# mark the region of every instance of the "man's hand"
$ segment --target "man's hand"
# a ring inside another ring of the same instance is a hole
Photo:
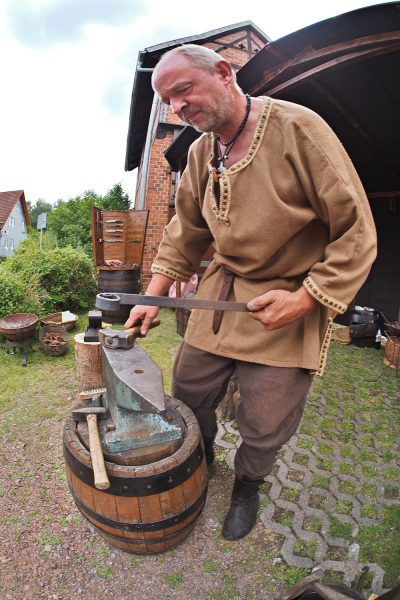
[[[159,307],[141,305],[137,305],[131,309],[129,317],[123,327],[127,329],[139,323],[141,323],[140,332],[142,336],[146,335],[152,322],[157,316],[159,312]],[[167,292],[173,281],[172,279],[161,274],[154,274],[148,287],[146,293],[148,295],[160,296]]]
[[[295,292],[291,292],[283,290],[272,290],[247,302],[247,307],[251,311],[250,316],[254,319],[260,321],[267,330],[273,330],[281,328],[289,324],[312,311],[318,303],[313,299],[302,286]]]
[[[130,312],[130,315],[124,325],[124,328],[127,329],[139,323],[140,323],[140,332],[142,336],[146,335],[150,328],[150,326],[153,321],[157,316],[159,311],[159,307],[149,306],[139,306],[139,305],[132,308]]]

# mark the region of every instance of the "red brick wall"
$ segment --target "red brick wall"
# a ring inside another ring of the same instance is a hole
[[[170,167],[163,154],[166,149],[172,142],[172,131],[167,131],[166,135],[164,139],[155,139],[152,145],[149,167],[149,172],[146,195],[146,207],[149,211],[148,224],[144,249],[142,272],[142,284],[145,289],[151,279],[150,268],[155,256],[162,237],[163,230],[168,221],[168,204],[170,196],[171,176]]]
[[[143,257],[142,278],[143,287],[146,288],[151,278],[150,268],[162,238],[163,230],[168,221],[168,205],[171,193],[171,175],[170,168],[163,154],[174,138],[172,130],[167,130],[165,137],[161,139],[155,138],[152,146],[145,204],[145,208],[149,209],[149,218]],[[237,68],[244,65],[248,60],[247,37],[239,42],[245,48],[226,48],[218,53]],[[237,40],[242,34],[237,32],[233,34],[223,36],[216,41],[205,44],[210,48],[217,51],[225,44]],[[251,36],[252,42],[252,54],[264,46],[264,41],[252,32]],[[182,124],[169,108],[167,118],[168,124]],[[243,30],[243,35],[247,32]],[[141,179],[139,174],[138,181]]]
[[[207,46],[216,51],[233,65],[234,67],[239,68],[249,61],[247,43],[247,38],[235,43],[233,47],[229,47],[220,51],[218,50],[225,44],[229,44],[230,42],[234,42],[247,32],[243,31],[221,37],[217,41],[206,44]],[[261,39],[253,33],[251,33],[251,50],[252,56],[265,45]],[[238,46],[243,46],[243,48],[239,48]]]

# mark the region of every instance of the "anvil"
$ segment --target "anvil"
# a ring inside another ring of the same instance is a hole
[[[103,397],[103,405],[108,411],[112,422],[102,440],[102,444],[106,452],[121,452],[131,449],[178,440],[184,436],[180,427],[168,420],[166,412],[164,390],[161,370],[152,360],[140,345],[133,341],[135,337],[124,331],[109,329],[101,329],[98,336],[102,346],[102,360],[106,391]]]

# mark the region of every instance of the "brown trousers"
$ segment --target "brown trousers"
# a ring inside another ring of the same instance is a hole
[[[225,395],[230,377],[236,370],[240,389],[240,402],[237,412],[236,418],[242,441],[235,458],[235,471],[238,477],[246,476],[251,479],[265,478],[271,472],[275,463],[277,454],[282,445],[288,441],[295,432],[300,422],[312,377],[306,369],[297,368],[275,367],[246,362],[219,356],[197,349],[183,342],[178,352],[173,369],[173,395],[192,409],[197,418],[204,438],[213,439],[217,433],[216,408]]]

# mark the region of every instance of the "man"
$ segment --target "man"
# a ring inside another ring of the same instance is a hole
[[[150,295],[164,295],[174,280],[187,281],[196,270],[206,249],[213,243],[215,257],[204,274],[197,293],[198,298],[231,300],[248,303],[249,313],[192,310],[184,341],[175,360],[173,394],[192,408],[200,424],[208,464],[213,461],[213,441],[217,430],[215,409],[224,396],[228,380],[235,370],[238,375],[241,399],[237,414],[238,427],[243,441],[235,457],[235,477],[230,508],[224,522],[223,535],[228,540],[243,538],[255,524],[259,504],[258,487],[273,468],[279,448],[293,435],[300,421],[313,372],[322,371],[325,362],[333,313],[343,313],[366,278],[376,253],[376,236],[367,198],[352,164],[336,136],[320,117],[304,107],[271,98],[248,98],[238,87],[230,64],[208,48],[192,45],[184,45],[164,54],[153,73],[152,83],[155,91],[182,120],[204,133],[190,148],[187,167],[182,176],[176,200],[176,214],[167,227],[152,269],[153,276],[146,293]],[[133,307],[126,327],[142,321],[141,331],[145,335],[159,308]]]

